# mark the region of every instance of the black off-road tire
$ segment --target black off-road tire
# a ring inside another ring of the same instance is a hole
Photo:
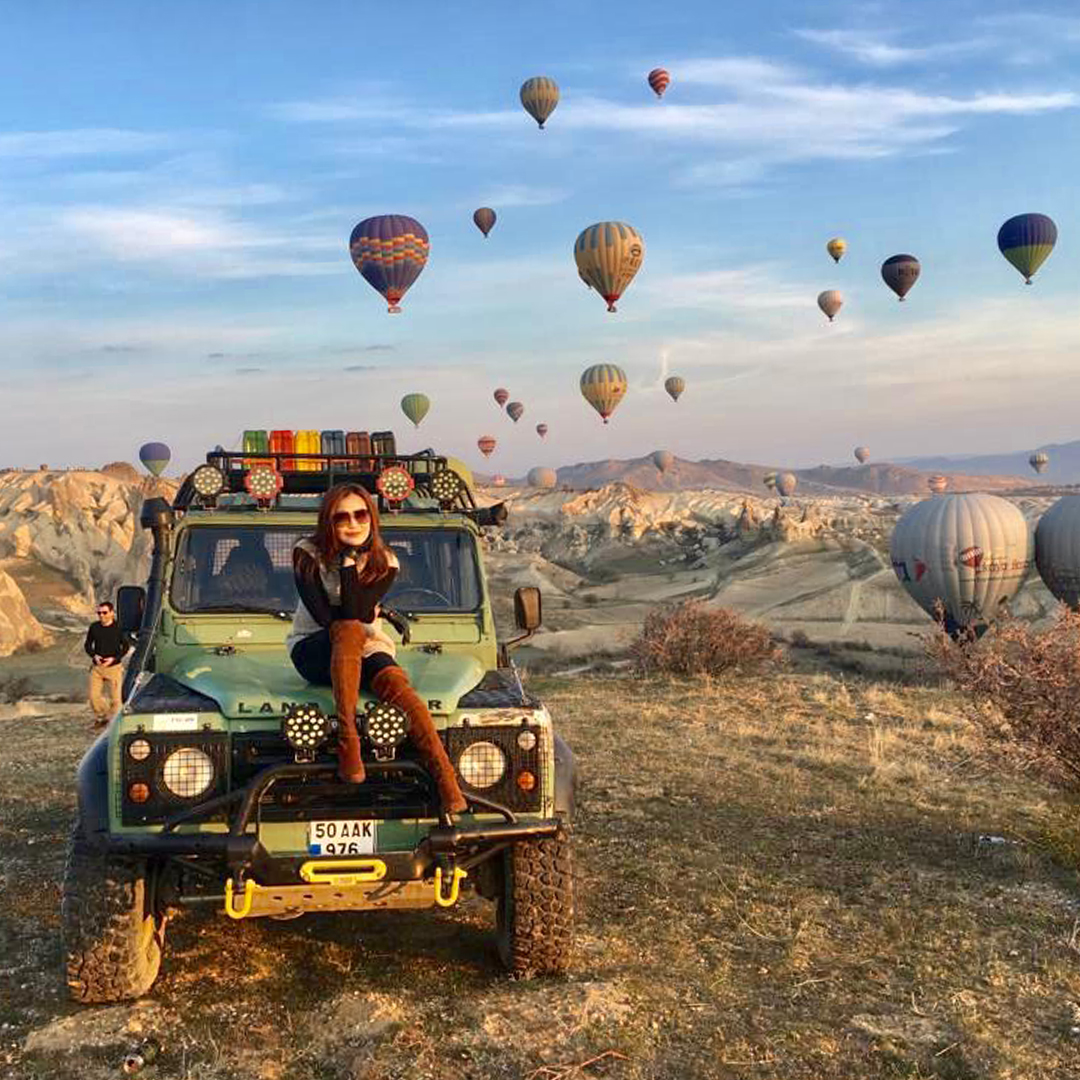
[[[572,848],[569,834],[561,834],[555,837],[516,842],[503,855],[503,886],[497,902],[497,930],[499,953],[504,965],[516,976],[565,974],[571,962],[574,942],[574,890]]]
[[[136,998],[148,992],[158,975],[161,960],[165,920],[150,909],[151,883],[144,860],[118,859],[94,848],[87,841],[77,819],[69,841],[61,908],[67,985],[73,1001],[89,1004],[106,1003]]]

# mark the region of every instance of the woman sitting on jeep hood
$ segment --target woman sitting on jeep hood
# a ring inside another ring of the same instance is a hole
[[[409,719],[409,736],[435,781],[444,810],[449,813],[463,812],[467,807],[454,770],[426,706],[396,661],[395,645],[378,624],[379,605],[395,579],[399,566],[396,556],[382,541],[377,508],[369,493],[360,485],[348,483],[334,486],[322,500],[315,534],[298,542],[293,550],[293,566],[299,600],[286,644],[295,668],[308,682],[332,686],[338,722],[338,776],[346,782],[361,783],[365,777],[355,716],[361,688],[372,691],[380,700],[400,707]]]

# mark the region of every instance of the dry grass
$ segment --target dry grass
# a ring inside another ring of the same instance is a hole
[[[92,1080],[115,1076],[118,1052],[142,1030],[160,1034],[166,1051],[153,1076],[205,1080],[335,1080],[559,1078],[770,1080],[1064,1080],[1080,1075],[1080,928],[1075,875],[1062,867],[1046,838],[1073,813],[1050,788],[988,768],[954,697],[939,691],[888,687],[815,675],[679,681],[620,678],[533,679],[577,752],[582,775],[577,831],[582,947],[571,977],[558,981],[511,982],[500,972],[490,941],[490,912],[474,899],[452,916],[425,912],[232,924],[208,914],[184,914],[172,926],[163,976],[151,1000],[134,1005],[84,1011],[64,1002],[58,972],[57,886],[74,767],[88,732],[70,720],[12,721],[4,727],[0,830],[0,1071],[21,1079]]]

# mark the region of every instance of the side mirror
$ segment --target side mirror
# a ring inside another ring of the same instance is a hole
[[[541,590],[534,586],[519,587],[515,592],[514,597],[515,621],[518,628],[530,633],[536,630],[542,624],[542,613]]]
[[[146,591],[142,586],[128,586],[119,587],[116,598],[116,609],[117,623],[121,631],[127,633],[135,633],[141,628],[146,600]]]

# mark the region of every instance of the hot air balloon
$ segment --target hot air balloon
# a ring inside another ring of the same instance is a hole
[[[660,473],[664,473],[674,464],[675,458],[671,452],[666,450],[655,450],[651,456],[651,460]]]
[[[166,444],[159,442],[148,442],[141,447],[139,453],[140,460],[146,469],[156,477],[160,477],[171,459],[171,451]]]
[[[533,487],[549,489],[555,487],[557,483],[557,475],[556,471],[550,468],[542,467],[535,467],[529,470],[527,477],[528,484]]]
[[[496,222],[497,218],[496,212],[493,209],[486,207],[482,207],[474,211],[473,218],[474,222],[486,238]]]
[[[525,80],[520,89],[520,100],[526,111],[535,119],[542,131],[545,122],[559,103],[559,89],[554,80],[544,75]]]
[[[1031,278],[1051,253],[1057,240],[1057,228],[1052,219],[1044,214],[1026,213],[1009,218],[999,229],[997,241],[999,249],[1004,257],[1024,276],[1026,284],[1032,285]]]
[[[409,216],[389,214],[366,218],[355,227],[350,238],[350,253],[355,266],[367,282],[387,300],[389,313],[400,313],[399,302],[421,273],[427,261],[430,246],[427,232],[419,222]]]
[[[616,312],[615,303],[625,291],[640,268],[646,247],[642,238],[629,224],[608,220],[589,226],[580,233],[574,245],[574,253],[579,275],[607,301],[609,312]]]
[[[860,464],[864,464],[869,459],[870,453],[869,449],[865,446],[859,446],[854,449],[854,456]]]
[[[658,67],[649,72],[647,77],[649,86],[654,92],[658,98],[662,98],[663,95],[670,83],[670,75],[668,71],[662,68]]]
[[[940,494],[946,490],[949,482],[947,477],[937,474],[927,477],[926,485],[933,494]]]
[[[676,376],[670,376],[665,381],[664,386],[666,391],[673,401],[677,401],[679,397],[685,390],[685,381],[682,377]]]
[[[1075,609],[1080,607],[1080,495],[1065,495],[1042,515],[1035,530],[1035,562],[1042,580],[1055,598]]]
[[[771,491],[776,488],[777,480],[777,473],[774,471],[770,471],[765,474],[763,478],[763,482],[767,489]]]
[[[1038,474],[1042,474],[1048,466],[1050,458],[1045,452],[1033,452],[1029,458],[1029,466]]]
[[[903,301],[908,291],[913,287],[921,272],[921,266],[918,260],[914,256],[907,254],[898,254],[888,258],[882,265],[881,274],[884,281],[897,295],[900,301]]]
[[[845,253],[847,248],[846,241],[840,237],[834,237],[828,241],[826,245],[829,254],[837,264]]]
[[[935,616],[937,607],[943,604],[947,629],[953,632],[969,627],[977,631],[998,616],[1021,585],[1032,564],[1032,540],[1025,517],[1018,507],[1002,498],[986,494],[950,494],[921,501],[907,511],[896,524],[890,546],[893,569],[907,592],[928,613]]]
[[[478,439],[477,443],[478,447],[485,458],[490,456],[495,449],[497,444],[495,438],[489,435],[484,435]]]
[[[827,316],[831,323],[834,317],[839,311],[843,304],[843,295],[837,290],[827,290],[820,293],[817,299],[817,303],[822,312]]]
[[[506,407],[506,411],[515,423],[518,421],[525,411],[523,403],[516,402],[510,402]]]
[[[546,437],[548,430],[548,425],[545,423],[540,423],[536,425],[536,431],[538,435],[542,438]]]
[[[493,486],[504,486],[506,482],[506,478],[501,474],[496,474],[493,478]]]
[[[613,364],[602,363],[591,366],[584,371],[580,379],[581,393],[602,418],[605,424],[625,395],[628,387],[627,377],[622,369]]]
[[[418,427],[430,409],[430,399],[422,393],[409,393],[402,398],[400,405],[404,414]]]
[[[509,399],[509,392],[505,389],[501,388],[497,388],[494,392],[493,396],[499,407],[502,408]]]
[[[797,477],[793,474],[789,472],[777,473],[775,484],[776,490],[784,497],[790,497],[796,489],[797,485]]]

